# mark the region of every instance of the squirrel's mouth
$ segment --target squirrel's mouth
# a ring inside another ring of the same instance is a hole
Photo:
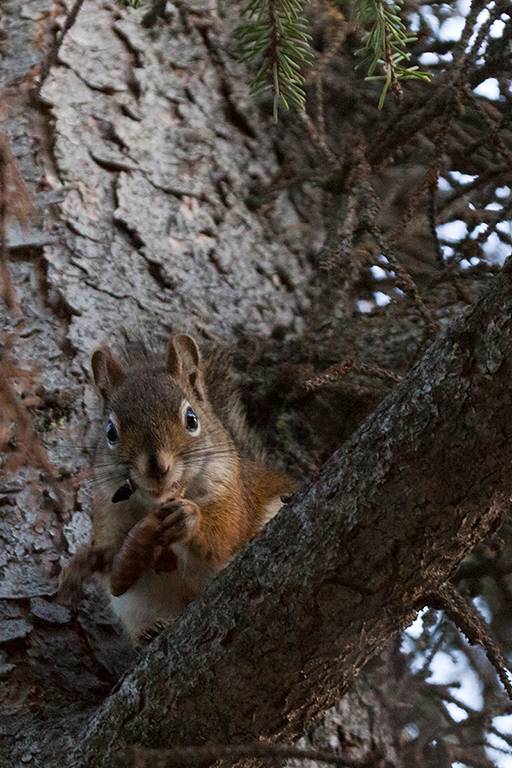
[[[150,485],[146,483],[139,483],[139,488],[156,502],[163,503],[178,498],[184,494],[185,489],[180,478],[174,481],[156,485],[153,483]]]
[[[179,489],[179,483],[175,481],[170,487],[166,487],[163,491],[159,489],[147,489],[146,491],[152,498],[157,499],[164,497],[166,497],[161,500],[167,500],[171,498],[175,498]]]

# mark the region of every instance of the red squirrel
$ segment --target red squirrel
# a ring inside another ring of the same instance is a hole
[[[261,456],[250,459],[243,454],[255,454],[255,438],[247,426],[236,391],[229,382],[228,368],[219,363],[218,353],[203,360],[195,341],[189,335],[177,335],[170,338],[166,356],[145,352],[124,366],[105,345],[93,353],[91,362],[94,380],[103,402],[103,418],[94,458],[95,495],[93,510],[93,545],[75,556],[63,573],[62,584],[70,593],[95,572],[100,572],[113,609],[133,640],[156,623],[171,620],[198,595],[244,544],[253,537],[282,507],[281,495],[295,491],[295,484],[287,475],[267,468]]]

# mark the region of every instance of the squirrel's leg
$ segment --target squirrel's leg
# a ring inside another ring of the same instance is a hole
[[[111,568],[115,553],[114,549],[109,546],[96,547],[92,546],[78,552],[71,560],[61,573],[59,583],[59,592],[62,597],[73,604],[76,604],[83,595],[83,582],[89,580],[94,574],[98,573],[103,574],[108,572]]]

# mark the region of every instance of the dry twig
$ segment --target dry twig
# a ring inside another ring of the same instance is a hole
[[[23,181],[16,161],[9,147],[8,138],[0,132],[0,251],[2,290],[3,298],[8,308],[18,316],[22,314],[19,302],[13,285],[10,276],[8,261],[7,234],[7,224],[13,219],[17,220],[23,227],[27,226],[28,218],[33,211],[32,198]]]
[[[425,324],[426,336],[431,337],[439,333],[439,324],[433,320],[427,310],[414,281],[410,275],[400,262],[395,254],[388,241],[382,233],[376,219],[380,211],[380,204],[371,183],[371,167],[366,157],[363,145],[359,149],[361,205],[364,211],[365,227],[377,244],[381,253],[387,260],[396,277],[396,286],[405,293],[416,306]]]
[[[505,660],[501,651],[489,634],[480,616],[471,604],[467,602],[454,586],[446,584],[427,600],[429,607],[443,610],[445,613],[465,636],[470,644],[479,645],[484,649],[488,658],[509,696],[512,700],[512,684],[510,674],[507,670]]]
[[[41,64],[39,78],[34,90],[35,96],[39,97],[43,85],[57,60],[59,51],[65,37],[68,32],[75,23],[84,0],[76,0],[65,19],[61,33],[57,34],[50,49]]]
[[[352,360],[338,363],[330,367],[324,372],[305,382],[306,389],[310,391],[320,387],[326,384],[338,381],[341,377],[353,374],[382,379],[398,383],[402,381],[402,377],[392,371],[369,365]]]
[[[12,341],[12,337],[6,337],[0,356],[0,404],[1,408],[0,429],[0,450],[5,450],[11,443],[15,449],[8,456],[1,466],[4,473],[12,472],[25,465],[43,469],[52,476],[55,470],[48,458],[45,450],[39,441],[33,427],[31,415],[24,403],[19,398],[11,383],[11,379],[16,378],[24,380],[29,386],[33,384],[34,374],[30,371],[14,366],[10,356],[10,348]],[[15,426],[11,434],[11,424]]]
[[[379,760],[378,756],[366,761],[356,761],[343,758],[334,751],[315,749],[302,749],[295,746],[283,744],[272,744],[258,741],[251,744],[239,745],[215,745],[184,747],[176,747],[169,749],[142,749],[138,744],[119,755],[119,765],[127,766],[127,759],[132,768],[169,768],[177,766],[201,764],[219,760],[234,762],[239,760],[252,758],[282,760],[287,758],[309,760],[334,765],[340,768],[368,768],[378,765]]]

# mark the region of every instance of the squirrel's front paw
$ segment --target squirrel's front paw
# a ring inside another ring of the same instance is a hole
[[[161,539],[160,540],[162,544],[167,545],[186,541],[193,533],[199,520],[199,507],[193,502],[187,499],[173,500],[162,507],[160,511],[166,513],[161,525],[162,529]]]

